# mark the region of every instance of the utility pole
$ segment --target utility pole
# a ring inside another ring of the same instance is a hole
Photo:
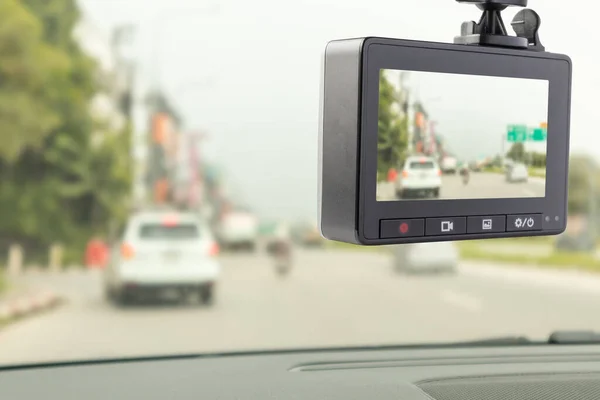
[[[588,176],[589,197],[588,195],[589,202],[588,206],[589,218],[589,229],[591,237],[596,241],[596,226],[597,222],[596,190],[595,177],[596,167],[594,162],[591,160],[588,162],[592,165],[588,168],[587,178]]]
[[[190,209],[198,211],[204,204],[203,199],[203,172],[201,169],[201,153],[198,148],[201,141],[205,139],[207,135],[203,133],[187,133],[188,140],[189,154],[188,164],[189,172],[189,178],[188,205]]]
[[[413,154],[414,150],[414,114],[415,114],[413,105],[411,101],[411,94],[410,89],[406,86],[406,81],[409,77],[409,73],[405,71],[401,71],[399,78],[399,85],[402,96],[401,100],[405,105],[405,107],[400,106],[405,110],[406,114],[405,116],[407,120],[408,136],[407,155]]]
[[[117,27],[112,31],[111,40],[111,45],[116,71],[116,88],[113,92],[114,97],[123,116],[130,134],[129,151],[132,162],[132,169],[133,181],[131,191],[131,197],[135,208],[141,207],[144,200],[144,163],[146,144],[136,127],[134,119],[134,111],[138,105],[136,87],[137,82],[136,77],[136,67],[134,59],[131,53],[131,48],[124,50],[123,47],[131,46],[135,39],[135,29],[133,25],[122,25]]]

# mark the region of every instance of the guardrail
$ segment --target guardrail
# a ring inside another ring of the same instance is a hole
[[[9,247],[6,272],[12,276],[21,274],[26,266],[25,263],[25,257],[23,247],[18,244],[14,244]],[[57,244],[49,247],[48,252],[48,262],[45,267],[52,272],[58,272],[64,269],[64,246]]]

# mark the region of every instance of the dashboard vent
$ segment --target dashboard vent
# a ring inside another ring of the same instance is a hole
[[[417,383],[418,387],[435,400],[596,400],[600,399],[600,373],[571,373],[565,374],[508,375],[455,378],[425,381]]]

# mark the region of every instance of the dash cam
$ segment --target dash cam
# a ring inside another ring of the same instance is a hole
[[[463,23],[460,35],[450,44],[373,37],[330,41],[325,49],[322,79],[319,156],[319,223],[322,235],[328,239],[363,245],[375,245],[560,234],[566,227],[571,82],[572,66],[568,56],[546,52],[538,37],[540,18],[533,10],[523,9],[511,23],[517,36],[508,36],[500,14],[508,6],[527,6],[527,0],[457,0],[462,3],[475,3],[483,12],[481,21]]]

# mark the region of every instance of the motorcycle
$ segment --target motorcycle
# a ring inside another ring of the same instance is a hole
[[[285,277],[289,275],[292,269],[292,259],[291,244],[287,241],[283,240],[279,240],[272,243],[269,247],[269,252],[274,259],[275,263],[275,268],[276,274],[280,277]]]
[[[462,177],[462,181],[464,185],[467,185],[469,181],[470,175],[469,170],[465,168],[463,168],[462,170],[461,168],[460,174]]]

